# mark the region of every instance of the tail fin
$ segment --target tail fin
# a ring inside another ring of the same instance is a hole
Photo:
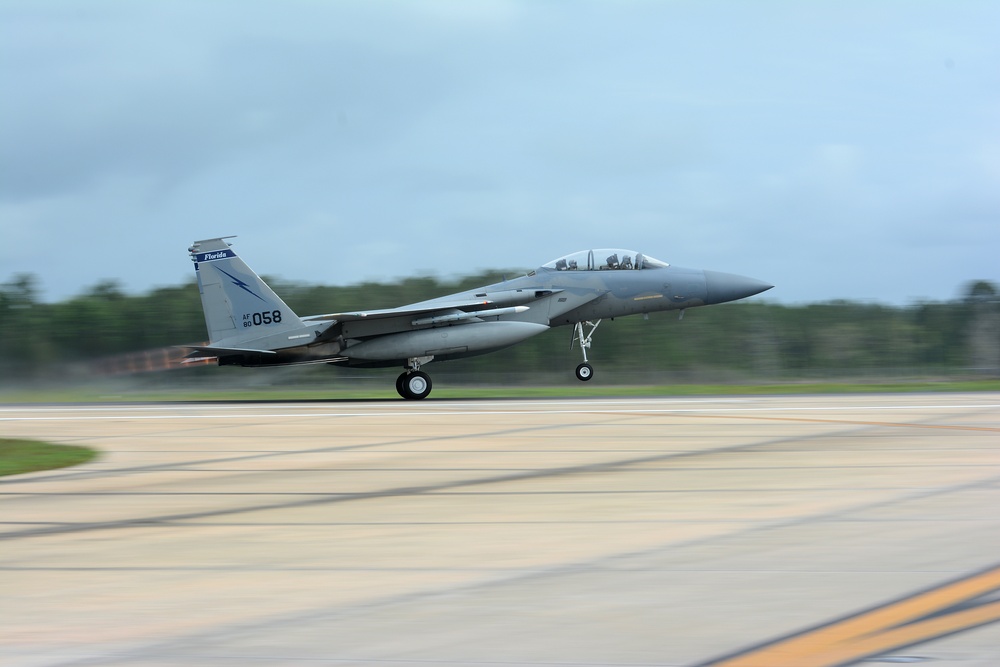
[[[231,344],[256,340],[304,327],[303,323],[293,312],[232,249],[224,239],[234,237],[222,237],[194,242],[189,249],[195,267],[210,343],[214,344],[221,341]]]

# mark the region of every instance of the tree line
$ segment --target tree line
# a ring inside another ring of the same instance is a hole
[[[700,381],[817,379],[833,377],[888,377],[904,375],[1000,376],[1000,290],[988,281],[967,284],[961,299],[897,306],[841,301],[801,305],[782,305],[761,300],[688,310],[681,320],[676,312],[624,318],[602,324],[588,353],[599,374],[609,373],[616,381],[654,382],[658,379]],[[206,331],[197,287],[193,280],[183,285],[158,288],[141,295],[127,295],[115,281],[100,282],[77,296],[57,303],[40,302],[37,276],[22,273],[0,286],[0,374],[4,379],[55,378],[68,372],[86,373],[101,367],[97,362],[206,340]],[[486,272],[459,278],[411,277],[395,283],[368,283],[346,286],[320,286],[268,280],[296,313],[307,314],[392,307],[502,280],[500,272]],[[533,374],[570,374],[581,358],[579,349],[570,349],[571,327],[561,327],[497,354],[442,364],[434,372],[452,372],[490,381],[516,382]]]

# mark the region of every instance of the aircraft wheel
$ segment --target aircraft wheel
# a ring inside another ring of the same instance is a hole
[[[395,382],[395,387],[398,394],[404,399],[409,398],[406,392],[405,386],[404,384],[408,373],[404,372],[398,376]]]
[[[405,397],[412,400],[420,400],[426,398],[431,391],[432,385],[430,378],[427,374],[420,371],[416,371],[405,375],[403,382],[403,389],[406,393]]]
[[[589,363],[581,363],[575,370],[576,377],[581,381],[588,381],[592,378],[594,373],[593,368]]]

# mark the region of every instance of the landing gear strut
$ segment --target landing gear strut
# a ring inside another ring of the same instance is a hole
[[[420,400],[425,398],[431,393],[432,385],[430,377],[425,373],[419,370],[421,363],[427,363],[431,358],[416,358],[408,360],[407,370],[397,377],[395,385],[397,393],[403,398],[409,400]]]
[[[589,321],[576,323],[573,337],[571,340],[571,346],[577,342],[579,342],[583,357],[583,362],[576,367],[575,373],[578,380],[583,381],[589,381],[593,376],[594,372],[593,367],[589,364],[587,356],[587,351],[591,346],[592,337],[602,320],[597,320],[595,324]],[[584,324],[590,327],[589,331],[585,333],[584,328]]]

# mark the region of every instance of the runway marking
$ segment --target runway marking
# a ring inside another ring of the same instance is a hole
[[[215,410],[255,410],[263,406],[302,410],[315,409],[342,403],[346,405],[366,405],[373,408],[411,405],[395,399],[377,400],[368,401],[318,401],[311,403],[300,403],[277,401],[259,401],[239,403],[212,402],[140,403],[88,405],[32,405],[0,406],[0,413],[9,412],[118,412],[141,411],[174,411],[182,409]],[[631,399],[533,400],[501,400],[490,402],[456,402],[448,401],[436,402],[432,400],[421,403],[421,407],[447,407],[458,408],[498,406],[581,405],[603,405],[661,403],[667,400],[674,404],[735,403],[748,403],[749,399],[723,399],[717,398],[689,399],[637,398]]]
[[[1000,601],[993,594],[1000,590],[1000,564],[986,570],[829,623],[706,663],[700,663],[702,667],[831,667],[851,665],[885,653],[1000,621]]]
[[[421,410],[405,409],[397,410],[299,412],[295,411],[246,414],[200,414],[196,413],[174,414],[115,414],[68,416],[0,416],[0,421],[85,421],[211,419],[286,419],[344,417],[457,417],[498,416],[606,414],[604,415],[635,415],[719,413],[787,412],[881,410],[924,410],[989,409],[1000,408],[999,404],[907,405],[873,406],[825,406],[705,407],[652,408],[638,409],[634,407],[610,408],[586,408],[581,406],[605,405],[609,402],[573,402],[579,408],[530,410],[455,410],[462,405],[449,404],[448,410],[425,409]],[[197,406],[194,410],[227,410],[231,406]],[[152,408],[129,408],[121,412],[141,411]],[[304,410],[308,407],[288,406],[292,410]],[[247,406],[232,406],[232,410],[244,410]],[[425,404],[421,407],[436,408],[434,404]],[[546,405],[563,405],[566,403],[546,403]],[[10,412],[23,412],[26,410],[6,410]],[[625,404],[622,400],[611,404]],[[105,408],[94,408],[102,413]],[[43,409],[36,412],[46,412],[51,410]],[[634,402],[629,401],[628,406],[634,406]],[[186,405],[183,409],[193,409]],[[79,409],[83,413],[89,410]],[[480,404],[469,404],[476,407]]]
[[[892,422],[824,419],[795,417],[771,417],[716,415],[691,415],[697,418],[753,420],[762,421],[778,421],[835,424],[846,424],[864,426],[904,427],[930,429],[993,432],[1000,432],[1000,427],[986,427],[955,425],[910,423],[906,422]]]

